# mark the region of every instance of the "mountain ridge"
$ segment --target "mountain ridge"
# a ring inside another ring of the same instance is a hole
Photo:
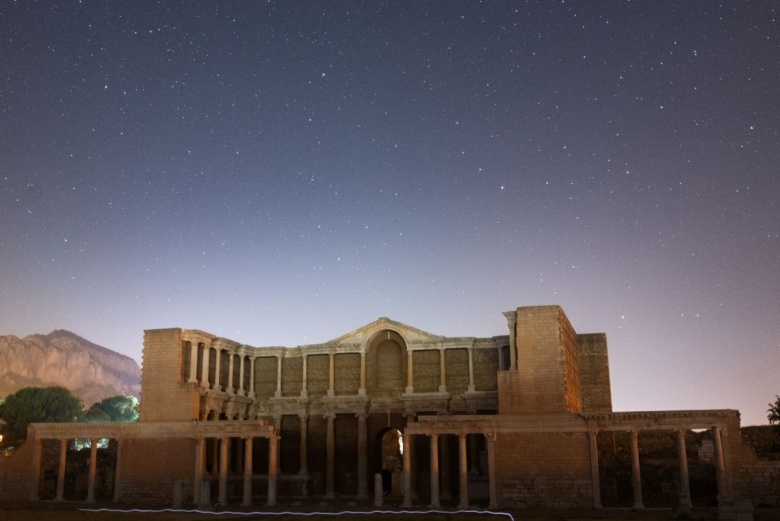
[[[59,329],[47,334],[33,334],[20,338],[13,335],[0,335],[0,396],[6,396],[24,387],[61,385],[83,399],[86,406],[107,397],[119,394],[140,396],[140,368],[134,359],[92,342],[68,330]]]

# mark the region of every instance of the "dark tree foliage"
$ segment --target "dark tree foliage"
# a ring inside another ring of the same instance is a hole
[[[24,388],[6,397],[5,401],[0,406],[0,418],[6,422],[3,445],[12,445],[26,438],[27,426],[31,423],[48,422],[71,422],[78,421],[83,417],[84,409],[82,400],[63,387],[56,386],[43,388],[37,387],[30,387]]]
[[[777,430],[780,431],[780,396],[776,395],[776,399],[774,403],[770,403],[767,412],[767,418],[770,424],[778,424]]]
[[[116,395],[118,396],[109,397],[97,402],[90,407],[86,414],[86,420],[90,422],[134,422],[138,420],[138,400],[132,396]]]

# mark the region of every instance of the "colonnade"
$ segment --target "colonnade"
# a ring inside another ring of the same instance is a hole
[[[223,392],[223,382],[221,382],[221,354],[224,350],[229,355],[228,378],[224,391],[231,394],[253,398],[255,394],[254,389],[254,362],[257,357],[248,354],[247,349],[242,346],[238,348],[233,348],[192,342],[190,349],[190,358],[188,382],[198,384],[204,389],[212,389]],[[210,363],[210,349],[216,350],[213,386],[209,383]],[[236,356],[239,360],[238,373],[239,377],[238,386],[234,380],[235,366],[234,367]],[[249,382],[245,382],[245,365],[249,360]],[[202,356],[201,374],[199,376],[197,369],[200,352]]]
[[[64,500],[68,445],[71,439],[67,438],[60,438],[55,440],[59,442],[58,463],[55,493],[54,501],[60,501]],[[85,501],[91,503],[95,501],[95,495],[97,472],[97,452],[100,439],[90,439],[90,450],[87,483],[87,489]],[[36,470],[36,485],[33,499],[39,499],[39,487],[37,486],[41,478],[40,474],[43,452],[42,447],[46,439],[37,439],[32,442],[35,443],[34,456],[34,467]],[[114,476],[114,499],[118,498],[117,494],[120,472],[117,460]]]
[[[442,446],[442,440],[447,440],[446,435],[452,433],[434,432],[420,434],[405,434],[405,449],[403,455],[403,484],[404,496],[401,508],[411,508],[413,498],[413,470],[412,465],[413,457],[414,437],[429,436],[430,452],[430,508],[441,508],[442,492],[442,480],[449,475],[446,469],[442,469],[440,463],[440,450]],[[496,437],[495,432],[481,433],[470,433],[463,431],[456,434],[458,441],[458,472],[459,486],[458,509],[468,509],[470,504],[469,491],[469,472],[474,472],[477,458],[476,451],[472,450],[472,468],[469,467],[467,442],[469,434],[475,440],[475,436],[484,435],[487,447],[489,499],[488,509],[497,509],[498,505],[495,466],[495,445]],[[444,462],[449,462],[445,457]]]
[[[207,439],[213,439],[213,456],[218,465],[218,482],[217,505],[222,506],[227,505],[228,482],[231,436],[214,436],[212,437],[200,437],[196,439],[193,500],[196,505],[208,505],[210,498],[203,497],[204,491],[202,484],[206,473]],[[242,506],[248,506],[252,504],[254,474],[253,469],[253,444],[254,436],[243,436],[243,449],[242,476],[243,480],[242,493]],[[267,506],[275,506],[277,499],[277,486],[279,471],[279,435],[269,436],[267,487]]]
[[[198,384],[205,390],[213,390],[239,396],[255,397],[255,362],[261,358],[276,358],[277,365],[275,398],[282,397],[282,367],[284,354],[258,356],[252,352],[253,348],[241,346],[237,348],[211,344],[191,342],[188,382]],[[335,357],[339,355],[360,354],[360,383],[357,392],[359,396],[366,396],[366,355],[364,351],[356,352],[331,350],[325,353],[315,352],[302,354],[302,387],[300,395],[303,399],[308,397],[308,356],[328,355],[328,369],[329,383],[326,396],[335,396]],[[446,376],[446,351],[450,349],[465,349],[468,354],[468,381],[467,392],[475,392],[475,388],[473,346],[443,347],[438,348],[440,355],[440,384],[437,390],[441,393],[447,393]],[[406,394],[414,394],[414,353],[419,350],[427,351],[431,348],[417,349],[407,347],[407,357]],[[228,353],[228,382],[222,382],[221,368],[223,351]],[[211,371],[209,353],[213,348],[216,352],[213,383],[209,381]],[[238,362],[238,383],[233,377]],[[203,361],[198,375],[198,359]],[[249,363],[249,371],[245,370],[245,365]],[[500,357],[501,346],[497,346]]]
[[[714,449],[714,462],[718,502],[728,501],[733,495],[733,486],[727,472],[727,463],[730,459],[728,452],[728,444],[723,443],[722,439],[727,434],[717,426],[712,426],[710,430]],[[690,485],[685,437],[686,429],[679,429],[674,431],[676,437],[680,485],[678,493],[679,508],[683,511],[689,512],[692,508]],[[639,438],[640,430],[630,430],[631,480],[633,495],[633,509],[644,509],[639,449]],[[593,487],[593,508],[602,508],[599,465],[599,459],[597,439],[599,431],[591,429],[588,433],[589,437],[591,476]]]

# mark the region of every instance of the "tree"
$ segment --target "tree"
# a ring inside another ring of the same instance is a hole
[[[768,403],[769,407],[767,410],[767,419],[770,424],[778,424],[777,430],[780,431],[780,396],[776,395],[776,399],[774,403]]]
[[[33,387],[24,388],[6,397],[5,401],[0,406],[0,418],[6,422],[5,432],[6,436],[3,440],[4,445],[14,445],[18,442],[25,439],[28,425],[37,422],[74,422],[82,418],[84,411],[82,400],[63,387],[56,386],[47,388]]]
[[[86,420],[90,422],[134,422],[138,420],[138,400],[133,396],[116,395],[118,396],[109,397],[97,402],[90,407],[86,414]]]

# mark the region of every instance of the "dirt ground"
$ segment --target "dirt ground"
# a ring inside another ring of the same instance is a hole
[[[647,509],[640,511],[625,509],[609,509],[582,511],[523,511],[510,514],[505,512],[463,512],[454,510],[435,513],[424,510],[406,511],[388,508],[386,512],[354,511],[357,507],[347,504],[337,504],[285,507],[296,512],[287,512],[284,507],[269,509],[259,506],[252,509],[216,510],[210,512],[134,510],[131,505],[68,503],[45,502],[32,504],[0,505],[0,521],[216,521],[263,520],[286,521],[453,521],[565,521],[597,520],[624,521],[632,520],[645,521],[675,520],[674,512],[667,509]],[[780,521],[780,508],[760,509],[754,511],[754,521]],[[716,511],[711,509],[697,509],[689,519],[700,521],[717,520]]]
[[[407,521],[420,519],[424,521],[620,521],[654,521],[680,519],[689,519],[693,521],[717,521],[717,509],[696,509],[690,517],[679,517],[673,510],[648,508],[640,511],[624,508],[607,508],[599,510],[532,510],[487,512],[478,510],[466,511],[445,508],[440,511],[431,511],[422,506],[407,510],[389,507],[372,510],[345,505],[319,508],[286,506],[270,509],[261,505],[251,508],[229,507],[225,510],[216,509],[206,512],[201,512],[188,507],[178,511],[163,507],[157,509],[153,507],[109,504],[103,505],[86,505],[82,503],[60,503],[49,502],[42,504],[28,504],[0,505],[0,521],[101,521],[105,520],[136,521],[156,520],[161,521],[187,521],[258,520],[272,519],[280,521]],[[780,521],[780,508],[772,509],[755,509],[754,521]]]

